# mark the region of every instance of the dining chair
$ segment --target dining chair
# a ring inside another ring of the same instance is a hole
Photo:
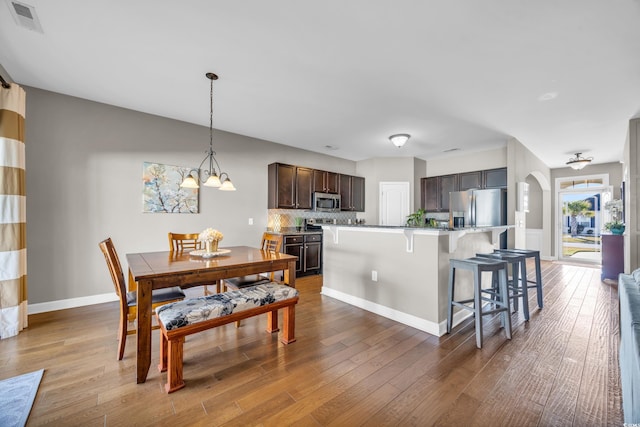
[[[181,253],[186,251],[201,250],[203,249],[203,242],[198,241],[199,233],[189,233],[185,234],[168,232],[168,236],[170,251],[176,253]],[[205,296],[212,294],[208,289],[207,285],[203,285]],[[220,294],[220,282],[216,280],[216,291]]]
[[[241,288],[255,285],[261,283],[272,281],[275,279],[275,272],[270,272],[268,276],[261,274],[257,274],[227,279],[222,280],[226,291],[227,289],[236,290]],[[264,251],[278,253],[281,249],[283,241],[283,235],[265,232],[262,237],[260,248]]]
[[[123,272],[120,261],[111,238],[107,238],[98,244],[104,256],[120,303],[120,315],[118,333],[118,360],[122,360],[124,353],[126,342],[126,337],[136,333],[135,329],[128,329],[128,323],[135,322],[137,315],[137,291],[127,292]],[[185,298],[184,292],[178,287],[152,290],[152,309],[171,302],[179,301]],[[153,329],[158,329],[158,326],[154,326]]]
[[[257,274],[226,279],[222,281],[225,290],[235,290],[264,283],[274,282],[275,278],[275,272],[271,271],[268,276],[261,274]],[[260,247],[262,251],[276,253],[280,252],[283,241],[283,235],[265,232],[264,231]],[[241,321],[240,320],[236,321],[236,327],[240,327]]]

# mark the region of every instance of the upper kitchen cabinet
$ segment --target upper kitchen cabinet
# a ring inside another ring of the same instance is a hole
[[[496,169],[486,170],[482,171],[483,177],[483,188],[507,188],[507,168],[498,168]]]
[[[439,180],[438,177],[429,177],[427,178],[422,178],[420,183],[421,185],[421,207],[425,210],[431,212],[435,212],[439,210],[438,199],[438,185]]]
[[[458,190],[458,175],[455,174],[449,175],[424,178],[421,179],[421,204],[422,208],[429,212],[445,212],[449,210],[449,192]]]
[[[476,171],[472,172],[463,173],[459,174],[459,191],[463,191],[473,189],[478,189],[482,188],[482,175],[483,177],[482,171]]]
[[[339,184],[339,175],[338,173],[319,170],[313,170],[313,174],[314,192],[320,192],[336,194],[340,193]]]
[[[450,192],[458,191],[458,174],[453,175],[448,175],[440,176],[439,189],[439,200],[440,210],[449,212]]]
[[[457,174],[438,176],[425,178],[421,178],[421,207],[428,212],[449,212],[449,193],[455,191],[463,191],[472,189],[503,188],[507,187],[507,168],[498,168],[496,169],[468,172]]]
[[[340,183],[341,210],[346,211],[364,212],[365,206],[365,179],[361,177],[340,174],[339,185]]]
[[[268,166],[268,208],[273,209],[312,209],[313,180],[313,169],[277,163],[273,163]]]

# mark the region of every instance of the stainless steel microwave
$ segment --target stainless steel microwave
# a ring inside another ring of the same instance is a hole
[[[327,193],[315,192],[313,196],[313,210],[319,212],[339,212],[341,207],[341,198],[339,194],[331,194]]]

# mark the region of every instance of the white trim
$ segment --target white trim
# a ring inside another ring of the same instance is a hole
[[[108,293],[106,294],[94,295],[85,297],[81,297],[62,300],[52,301],[43,303],[31,304],[28,305],[28,315],[59,310],[104,303],[109,302],[118,301],[118,297],[113,293]]]
[[[439,337],[446,333],[446,320],[439,323],[435,323],[419,317],[406,313],[348,294],[323,286],[321,294],[338,300],[379,315]],[[454,327],[473,314],[466,310],[462,310],[454,314],[453,323]]]

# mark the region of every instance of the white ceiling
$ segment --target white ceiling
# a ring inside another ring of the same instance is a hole
[[[459,148],[455,155],[500,146],[514,136],[551,167],[562,167],[575,151],[594,158],[594,164],[621,160],[629,120],[640,113],[640,4],[638,0],[327,0],[323,1],[275,0],[214,1],[116,0],[25,0],[37,11],[44,33],[33,32],[17,25],[10,13],[9,0],[0,5],[0,63],[17,83],[206,126],[209,122],[209,70],[221,76],[214,86],[215,128],[353,160],[392,156],[413,156],[429,160],[447,155],[442,151]],[[410,133],[412,137],[402,149],[395,148],[387,139],[393,133]],[[544,101],[545,95],[554,93],[557,97]]]

